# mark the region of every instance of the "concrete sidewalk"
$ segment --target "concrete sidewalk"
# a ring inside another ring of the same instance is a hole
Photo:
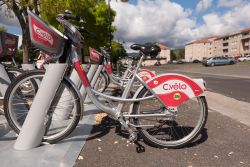
[[[208,101],[208,106],[210,110],[218,112],[229,117],[246,125],[250,127],[250,103],[244,102],[216,93],[207,91],[206,93],[207,103]]]
[[[90,106],[85,106],[85,110],[83,118],[79,123],[77,127],[70,136],[55,144],[42,145],[42,146],[28,150],[24,151],[18,151],[13,148],[15,141],[17,136],[8,126],[4,116],[0,116],[0,155],[1,167],[57,167],[55,166],[71,167],[73,166],[80,152],[86,141],[94,123],[95,123],[95,112],[99,111],[94,105],[88,105]]]

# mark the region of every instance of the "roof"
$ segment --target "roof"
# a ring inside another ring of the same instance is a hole
[[[242,33],[250,31],[250,28],[246,28],[242,30],[239,32],[243,32]]]
[[[187,45],[197,43],[211,43],[211,41],[212,43],[211,38],[208,38],[204,39],[194,40],[188,43],[187,44]]]
[[[241,30],[240,31],[228,33],[228,34],[219,35],[211,37],[205,38],[206,39],[193,40],[186,44],[187,45],[193,44],[196,43],[210,43],[214,40],[218,40],[223,38],[231,36],[242,33],[249,32],[250,32],[250,28],[246,28]]]
[[[167,46],[159,43],[158,43],[157,45],[163,50],[171,49]]]

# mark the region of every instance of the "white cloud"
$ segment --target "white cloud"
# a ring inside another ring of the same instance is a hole
[[[218,15],[217,13],[213,13],[207,14],[203,16],[204,24],[194,29],[194,32],[205,35],[209,36],[210,35],[214,35],[225,34],[234,31],[239,30],[243,28],[250,27],[250,20],[245,18],[250,18],[250,13],[247,11],[250,11],[250,3],[243,6],[236,7],[233,9],[227,12],[222,15]]]
[[[127,3],[112,2],[111,4],[113,9],[115,9],[117,13],[114,24],[116,25],[117,29],[115,35],[116,39],[121,39],[127,42],[136,42],[141,43],[155,41],[167,43],[174,45],[178,45],[183,44],[183,40],[190,40],[190,29],[196,25],[195,20],[187,18],[191,15],[191,9],[185,10],[183,7],[176,3],[171,2],[168,0],[158,0],[154,1],[146,0],[138,0],[137,6]],[[179,34],[183,34],[181,38],[176,38],[181,35]]]
[[[203,12],[209,8],[212,4],[212,0],[202,0],[197,4],[196,9],[198,12]]]
[[[242,4],[242,1],[240,0],[218,0],[218,6],[221,7],[230,7],[228,8],[232,7],[235,7]]]
[[[250,3],[244,3],[244,5],[238,5],[232,8],[225,13],[216,13],[216,11],[202,15],[203,23],[197,22],[190,9],[185,9],[178,4],[167,0],[157,0],[153,1],[149,0],[138,0],[138,4],[134,5],[127,3],[112,2],[112,7],[117,13],[114,24],[117,28],[115,35],[116,39],[127,41],[127,45],[133,43],[142,43],[155,41],[163,43],[171,47],[179,47],[192,40],[215,35],[219,35],[242,29],[243,28],[250,27],[250,17]]]

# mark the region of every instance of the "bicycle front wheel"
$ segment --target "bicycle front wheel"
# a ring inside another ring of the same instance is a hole
[[[15,68],[6,68],[6,71],[9,77],[11,82],[15,80],[16,77],[25,72],[21,69]]]
[[[108,76],[105,76],[107,75],[103,73],[105,72],[101,72],[99,77],[98,78],[94,87],[94,89],[102,93],[105,91],[108,86],[109,82],[108,81]]]
[[[49,108],[47,114],[45,119],[44,117],[46,128],[46,132],[42,140],[50,143],[54,143],[61,140],[70,134],[76,127],[79,121],[81,113],[81,109],[80,98],[77,92],[68,80],[64,78],[61,83],[57,91],[56,95]],[[10,126],[15,132],[19,134],[21,128],[24,122],[36,94],[40,83],[41,82],[45,72],[43,71],[30,71],[16,78],[16,79],[8,88],[5,95],[4,102],[4,109],[5,115]],[[23,93],[22,88],[29,84],[29,93]]]
[[[134,103],[133,110],[133,114],[144,115],[144,117],[138,117],[133,119],[136,126],[143,139],[148,143],[156,147],[177,148],[183,147],[195,139],[199,135],[201,131],[204,127],[207,119],[208,114],[208,110],[206,101],[205,97],[197,97],[189,100],[184,103],[178,107],[176,111],[169,111],[162,103],[159,99],[155,97],[148,100],[144,100],[139,102]],[[144,87],[138,95],[137,98],[141,98],[152,95],[148,90]],[[147,114],[152,114],[148,118]]]

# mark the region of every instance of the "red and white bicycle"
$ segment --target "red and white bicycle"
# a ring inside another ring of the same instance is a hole
[[[120,123],[130,133],[129,140],[136,141],[138,132],[144,140],[153,146],[160,147],[177,148],[185,146],[196,138],[205,126],[208,114],[208,109],[206,99],[204,94],[205,88],[203,79],[192,79],[183,75],[172,73],[161,74],[145,80],[139,74],[139,69],[143,59],[147,56],[155,57],[161,50],[157,45],[143,45],[135,44],[130,47],[139,51],[139,60],[133,72],[131,77],[126,83],[121,97],[115,97],[100,92],[92,88],[86,74],[81,65],[81,46],[83,38],[81,34],[83,30],[71,24],[68,20],[72,19],[79,22],[79,18],[68,13],[58,15],[57,20],[64,28],[64,33],[66,38],[60,36],[58,32],[52,29],[33,13],[29,11],[30,30],[33,44],[45,52],[60,58],[60,63],[68,63],[71,69],[70,63],[76,70],[89,97],[96,107],[105,112]],[[76,127],[82,115],[82,106],[81,96],[78,89],[65,74],[57,91],[56,95],[48,108],[45,124],[49,127],[44,135],[44,140],[50,143],[54,143],[68,136]],[[4,103],[6,117],[11,126],[16,132],[20,131],[24,118],[18,116],[27,114],[28,110],[24,111],[16,110],[16,106],[22,103],[28,106],[32,103],[36,90],[33,97],[25,97],[19,91],[19,86],[28,81],[43,77],[44,72],[34,71],[25,77],[17,79],[7,91]],[[101,54],[100,53],[90,54],[90,59],[98,64],[102,64],[104,60]],[[55,120],[56,115],[60,109],[67,110],[67,117],[62,120]],[[141,85],[134,94],[132,98],[129,95],[135,81]],[[69,105],[65,106],[65,101],[61,102],[59,100],[62,95],[62,91],[66,92]],[[102,97],[113,102],[116,101],[115,105],[100,101],[98,97]]]

